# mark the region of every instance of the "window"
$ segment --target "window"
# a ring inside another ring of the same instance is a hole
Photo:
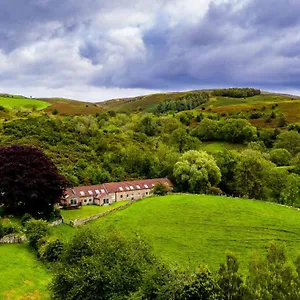
[[[105,198],[107,199],[104,199],[104,204],[109,204],[109,199]]]
[[[129,195],[128,193],[126,197],[127,197],[128,199]]]
[[[120,195],[120,198],[123,198],[123,195]]]
[[[71,199],[70,204],[72,205],[76,205],[77,204],[77,200],[75,199]]]
[[[89,202],[92,202],[92,199],[90,197]]]
[[[84,203],[87,203],[87,199],[86,200],[85,198]]]
[[[120,189],[118,190],[123,191],[123,188],[121,187],[118,188]]]
[[[86,194],[82,191],[80,191],[80,195],[83,196]]]
[[[146,194],[145,192],[146,196],[150,193],[146,192]]]
[[[134,190],[133,186],[130,186],[130,189],[133,190]]]
[[[143,187],[148,188],[148,185],[146,184],[143,185],[145,186]]]

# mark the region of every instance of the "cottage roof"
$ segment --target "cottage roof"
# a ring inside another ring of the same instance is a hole
[[[144,179],[132,181],[117,182],[113,182],[96,185],[75,187],[72,189],[68,189],[65,191],[64,198],[66,199],[73,196],[78,197],[93,197],[99,199],[108,194],[109,193],[113,193],[127,191],[131,191],[147,189],[152,189],[156,183],[163,183],[172,186],[171,182],[166,178],[157,178],[155,179]]]
[[[126,191],[131,191],[145,189],[149,189],[153,188],[155,184],[159,183],[163,183],[167,184],[171,187],[171,182],[166,178],[158,178],[154,179],[144,179],[132,181],[116,182],[104,183],[104,185],[108,193],[112,193]]]
[[[83,186],[75,187],[72,189],[67,189],[65,193],[65,198],[67,198],[71,196],[82,197],[91,197],[89,196],[95,197],[100,194],[105,194],[107,193],[103,184],[98,184],[100,185]]]

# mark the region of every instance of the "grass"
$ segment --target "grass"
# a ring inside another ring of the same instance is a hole
[[[49,295],[47,289],[48,284],[50,283],[51,277],[50,271],[45,268],[41,262],[37,261],[36,257],[29,249],[27,244],[4,244],[0,246],[0,299],[47,299]]]
[[[226,142],[202,142],[200,149],[211,153],[218,152],[225,150],[225,149],[230,150],[234,150],[241,151],[246,149],[247,147],[246,145],[240,144],[233,144]]]
[[[251,253],[254,249],[263,254],[269,242],[273,240],[285,243],[290,257],[294,258],[300,246],[300,229],[299,225],[300,214],[297,210],[259,201],[202,195],[171,195],[169,196],[146,199],[131,206],[126,209],[96,220],[84,226],[108,228],[113,225],[127,234],[138,232],[152,245],[154,253],[166,261],[184,266],[193,268],[202,263],[206,263],[215,270],[220,263],[225,261],[225,255],[228,250],[237,254],[240,259],[242,269],[246,268]]]
[[[83,219],[100,213],[105,212],[120,206],[127,204],[130,201],[121,201],[119,202],[114,203],[111,205],[107,206],[87,205],[77,209],[61,210],[61,213],[65,221],[73,221],[76,219]]]
[[[24,109],[33,109],[35,106],[36,110],[42,110],[46,108],[51,105],[51,104],[44,101],[41,101],[33,99],[22,98],[8,97],[10,98],[4,97],[0,97],[0,106],[2,106],[9,109],[19,108]]]

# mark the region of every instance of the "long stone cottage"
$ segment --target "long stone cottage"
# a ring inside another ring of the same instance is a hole
[[[131,181],[117,182],[113,182],[96,185],[86,186],[82,186],[71,188],[66,190],[64,196],[61,200],[61,205],[68,207],[75,207],[83,205],[87,205],[92,204],[101,206],[111,204],[115,202],[126,200],[136,200],[151,196],[153,193],[154,186],[159,183],[166,184],[169,188],[173,188],[171,182],[166,178],[159,178],[155,179],[147,179]]]

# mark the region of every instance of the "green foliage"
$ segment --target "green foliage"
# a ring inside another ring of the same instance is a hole
[[[285,115],[283,114],[282,113],[279,117],[277,124],[278,127],[286,127],[288,125],[288,121]]]
[[[258,199],[265,199],[266,195],[264,192],[264,188],[268,180],[268,172],[274,165],[270,162],[263,158],[260,153],[252,150],[247,150],[243,152],[240,160],[237,165],[234,173],[235,183],[235,190],[246,197]]]
[[[144,275],[151,270],[155,260],[150,251],[149,247],[139,238],[126,238],[114,230],[107,232],[92,231],[84,229],[79,231],[67,247],[61,265],[55,273],[51,288],[54,299],[123,299],[131,293],[138,291],[143,282]]]
[[[236,98],[242,98],[251,97],[256,95],[260,95],[260,90],[252,88],[231,88],[227,89],[221,89],[215,90],[213,91],[213,95],[218,96],[222,96]]]
[[[239,300],[243,299],[243,297],[245,290],[243,283],[243,279],[241,274],[239,274],[239,264],[236,256],[232,253],[228,253],[226,257],[226,264],[221,263],[218,275],[218,283],[221,290],[224,296],[223,300]]]
[[[26,213],[22,216],[21,221],[21,225],[24,226],[25,226],[25,224],[28,220],[32,219],[32,215],[28,213]]]
[[[254,255],[250,261],[249,270],[249,275],[246,281],[246,287],[249,293],[247,299],[253,300],[255,299],[270,300],[275,299],[282,300],[297,299],[300,292],[300,287],[297,283],[297,276],[293,269],[293,266],[288,262],[285,250],[283,247],[271,242],[265,259]]]
[[[162,113],[170,111],[177,112],[187,110],[191,110],[205,103],[209,100],[209,95],[205,92],[193,92],[195,93],[190,93],[177,99],[173,100],[167,100],[158,104],[155,111],[159,113]]]
[[[49,237],[44,240],[41,244],[38,250],[39,256],[43,261],[52,262],[60,260],[61,256],[63,252],[63,243],[57,238],[53,237]]]
[[[38,250],[39,241],[43,238],[47,236],[49,234],[49,230],[47,222],[43,220],[39,220],[31,219],[25,223],[26,235],[28,239],[29,243],[29,244],[34,250]]]
[[[9,219],[4,219],[3,221],[0,217],[0,239],[5,236],[11,234],[21,233],[21,229],[15,224],[11,223]]]
[[[295,174],[291,174],[287,176],[285,188],[281,191],[280,196],[280,198],[281,202],[287,205],[298,207],[300,207],[300,176]]]
[[[288,166],[292,157],[288,150],[284,149],[283,149],[277,148],[279,149],[274,149],[270,151],[270,160],[278,166]]]
[[[178,299],[186,300],[190,299],[209,300],[217,300],[221,298],[221,292],[215,279],[213,275],[206,266],[201,266],[188,278],[180,292]]]
[[[174,174],[177,183],[180,187],[182,191],[188,191],[194,193],[205,192],[208,187],[215,185],[219,183],[221,179],[221,173],[213,157],[207,153],[203,151],[197,151],[191,150],[184,153],[174,167]]]
[[[294,131],[285,131],[287,132],[283,132],[278,135],[277,138],[275,145],[276,148],[282,148],[288,150],[290,153],[295,155],[296,154],[299,152],[300,152],[300,135],[298,132]]]
[[[163,183],[157,183],[154,187],[153,191],[154,195],[158,195],[163,196],[169,193],[170,191],[170,190],[169,186]]]

